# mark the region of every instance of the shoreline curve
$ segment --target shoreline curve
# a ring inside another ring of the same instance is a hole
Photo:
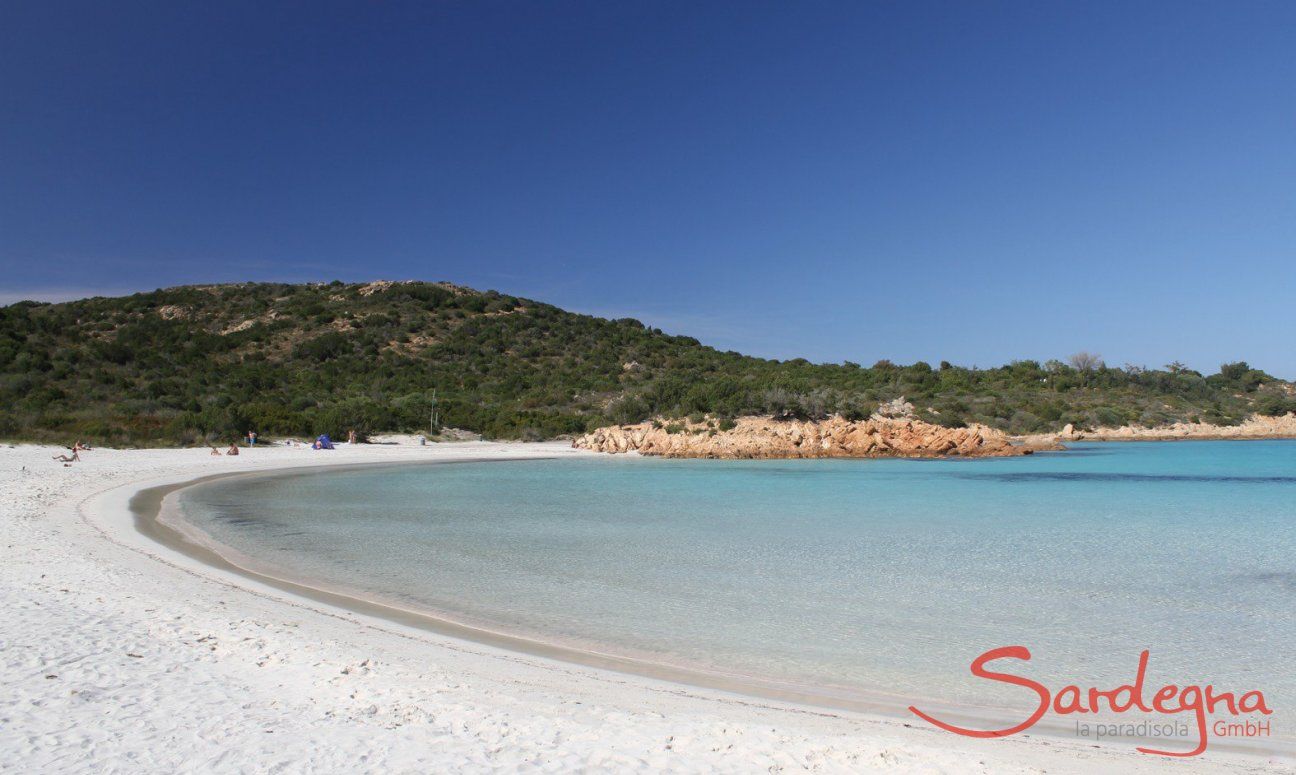
[[[885,703],[816,693],[747,677],[736,677],[558,644],[455,620],[445,615],[405,607],[389,602],[365,598],[359,594],[254,570],[228,556],[236,551],[225,547],[186,520],[176,501],[182,490],[220,480],[304,475],[324,470],[332,472],[367,469],[556,459],[551,457],[506,457],[407,462],[382,462],[302,467],[249,472],[229,472],[140,489],[129,500],[135,530],[153,542],[203,564],[325,606],[375,618],[439,635],[536,657],[687,686],[830,711],[842,711],[880,716],[894,721],[906,717],[887,712]],[[960,716],[960,708],[946,705],[943,710]]]
[[[277,466],[253,471],[222,472],[194,478],[170,476],[150,482],[146,480],[109,487],[85,498],[78,506],[80,517],[110,540],[168,564],[251,593],[269,597],[362,624],[395,626],[398,630],[445,637],[499,652],[496,656],[537,658],[555,667],[577,666],[645,680],[644,687],[677,694],[691,689],[722,693],[708,699],[813,715],[854,717],[888,725],[919,726],[907,715],[888,712],[880,702],[855,701],[645,661],[556,645],[461,623],[452,620],[264,574],[243,567],[158,520],[165,498],[186,488],[219,479],[297,475],[315,471],[549,459],[559,455],[542,456],[488,457]],[[87,503],[99,505],[110,495],[130,518],[130,531],[145,544],[129,541],[87,515]],[[904,703],[922,703],[953,722],[984,726],[992,709],[963,707],[909,697]],[[1067,739],[1068,725],[1042,722],[1021,738]],[[1288,754],[1215,740],[1211,750],[1255,756]],[[1008,719],[1017,713],[1002,709]],[[176,556],[190,562],[175,563]],[[148,549],[162,548],[162,555]]]

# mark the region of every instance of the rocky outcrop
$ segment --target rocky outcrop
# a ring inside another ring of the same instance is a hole
[[[1126,426],[1115,428],[1098,428],[1091,430],[1081,430],[1068,423],[1058,434],[1040,434],[1021,437],[1022,442],[1033,444],[1063,441],[1135,441],[1211,439],[1269,439],[1296,438],[1296,413],[1277,417],[1253,415],[1239,425],[1229,426],[1204,423],[1177,423],[1170,425],[1154,427]]]
[[[636,452],[646,455],[674,458],[866,458],[899,457],[925,458],[950,456],[995,457],[1029,454],[1041,446],[1014,444],[1005,433],[983,426],[948,428],[915,420],[875,417],[855,422],[837,416],[821,421],[774,420],[764,417],[742,417],[731,423],[709,420],[699,423],[666,421],[600,428],[574,440],[573,447],[608,453]]]

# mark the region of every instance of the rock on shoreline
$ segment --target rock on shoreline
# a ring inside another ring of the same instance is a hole
[[[850,421],[836,415],[823,421],[776,420],[765,417],[740,417],[725,431],[719,421],[688,422],[681,420],[603,427],[573,440],[573,447],[607,453],[638,452],[645,455],[673,458],[718,458],[729,459],[784,458],[985,457],[1022,456],[1042,448],[1057,449],[1057,445],[1018,445],[1002,432],[979,424],[955,429],[910,419],[894,419],[875,416],[863,421]]]
[[[1021,437],[1023,441],[1032,444],[1067,441],[1113,441],[1217,439],[1221,440],[1296,439],[1296,414],[1290,413],[1282,416],[1253,415],[1238,425],[1232,426],[1203,423],[1179,423],[1155,427],[1125,426],[1114,428],[1098,428],[1091,430],[1080,430],[1069,424],[1056,434],[1037,434]]]

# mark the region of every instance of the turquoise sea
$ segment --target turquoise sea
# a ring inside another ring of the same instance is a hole
[[[182,505],[189,521],[263,570],[554,644],[790,687],[828,698],[868,700],[896,713],[923,701],[981,708],[1032,708],[1031,692],[968,676],[969,661],[994,646],[1026,645],[1035,657],[1029,664],[999,665],[1056,688],[1068,683],[1109,688],[1132,680],[1141,650],[1152,651],[1147,685],[1206,683],[1238,692],[1260,688],[1275,709],[1275,735],[1288,735],[1283,715],[1296,700],[1296,441],[1078,444],[1065,453],[985,460],[673,461],[619,457],[399,466],[218,481],[183,490]]]

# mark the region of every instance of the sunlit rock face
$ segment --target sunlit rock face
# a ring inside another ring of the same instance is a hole
[[[940,457],[949,456],[983,457],[1027,455],[1041,447],[1014,444],[1005,433],[985,426],[950,428],[910,419],[873,417],[855,422],[836,416],[820,421],[779,420],[751,416],[727,423],[709,419],[702,422],[660,420],[643,424],[603,427],[574,440],[573,447],[608,453],[638,452],[645,455],[675,458],[793,458]]]

